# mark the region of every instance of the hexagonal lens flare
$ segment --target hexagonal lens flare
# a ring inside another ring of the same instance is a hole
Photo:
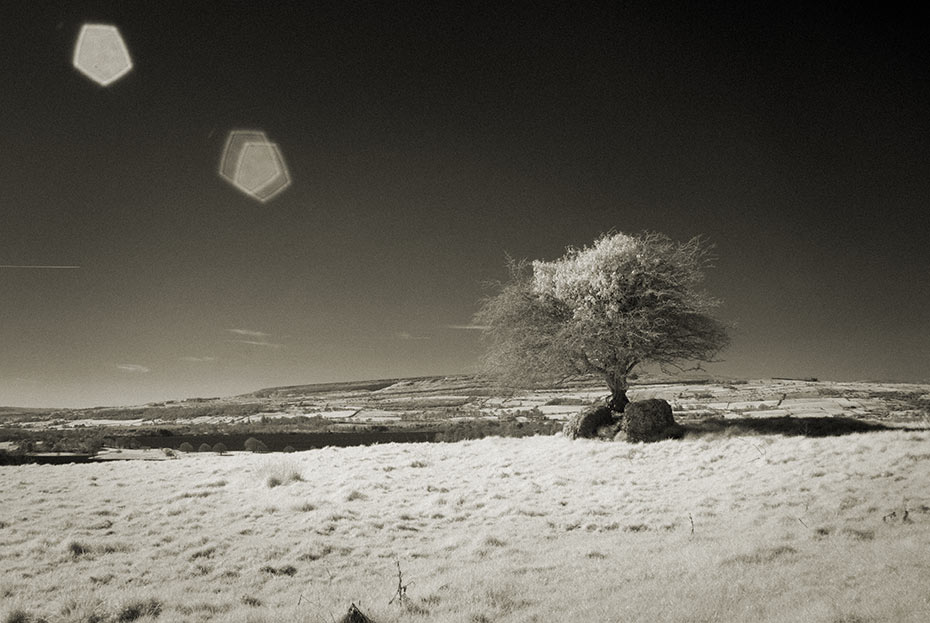
[[[291,181],[282,155],[277,145],[269,141],[264,132],[259,131],[237,130],[229,133],[224,149],[219,170],[220,175],[239,190],[261,202],[269,201],[289,186]]]
[[[90,79],[102,86],[107,86],[124,76],[132,69],[133,65],[128,49],[119,31],[115,26],[99,24],[85,24],[82,28],[78,37],[73,58],[73,66]]]

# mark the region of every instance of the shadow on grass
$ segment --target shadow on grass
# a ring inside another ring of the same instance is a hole
[[[837,436],[858,433],[894,430],[915,431],[925,431],[926,429],[889,426],[880,423],[842,417],[783,417],[717,418],[690,422],[686,421],[680,422],[684,429],[686,437],[710,435],[740,435],[763,434],[818,437]]]

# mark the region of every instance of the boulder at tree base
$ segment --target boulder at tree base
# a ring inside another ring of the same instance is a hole
[[[671,407],[667,401],[659,399],[651,399],[632,402],[627,405],[622,415],[621,431],[616,435],[615,440],[621,440],[633,442],[650,442],[668,439],[677,439],[683,437],[684,429],[674,420]]]
[[[606,427],[615,425],[617,421],[615,414],[608,406],[602,404],[600,405],[592,406],[572,416],[563,426],[563,434],[570,439],[585,438],[592,438],[598,435],[598,430]]]

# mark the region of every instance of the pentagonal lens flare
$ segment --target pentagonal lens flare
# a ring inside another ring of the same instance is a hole
[[[73,66],[89,78],[102,86],[107,86],[127,74],[133,67],[129,52],[119,31],[115,26],[98,24],[85,24],[80,31],[75,48],[73,59]]]
[[[265,186],[276,179],[280,169],[274,144],[250,142],[244,145],[238,160],[236,180],[241,187],[249,192],[257,193]]]
[[[290,183],[290,178],[282,155],[277,145],[269,141],[264,132],[247,130],[231,131],[227,139],[220,165],[220,175],[241,191],[262,202],[266,202],[284,190]]]

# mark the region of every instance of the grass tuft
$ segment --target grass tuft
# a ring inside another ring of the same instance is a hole
[[[131,546],[125,543],[105,543],[94,548],[95,551],[105,554],[121,552],[128,552],[132,550]]]
[[[155,617],[159,616],[162,610],[162,603],[153,598],[149,598],[151,599],[134,601],[124,604],[117,614],[116,619],[119,623],[130,623],[144,616],[148,616]]]
[[[193,552],[190,557],[191,560],[195,560],[199,558],[212,558],[216,550],[216,546],[210,546],[194,552]]]
[[[265,463],[258,469],[258,473],[261,478],[269,488],[273,488],[293,482],[303,481],[303,477],[299,466],[295,461],[289,460],[270,461]]]
[[[732,557],[725,560],[725,564],[737,563],[746,564],[762,564],[771,562],[782,557],[799,553],[792,546],[782,545],[772,548],[759,549],[753,552]]]
[[[4,623],[37,623],[43,620],[33,616],[24,610],[20,609],[16,609],[11,611],[4,620]]]
[[[182,494],[178,495],[176,499],[201,498],[207,497],[215,493],[211,491],[195,491],[193,492],[186,492]]]
[[[61,613],[65,620],[76,623],[105,623],[109,618],[105,608],[105,604],[101,599],[90,596],[91,597],[77,598],[70,599],[62,606]]]
[[[842,533],[847,535],[856,540],[866,541],[874,540],[875,534],[873,530],[863,530],[847,527],[842,529]]]
[[[87,545],[78,541],[71,541],[68,546],[68,549],[74,559],[91,553],[91,548]]]
[[[194,603],[189,605],[183,604],[176,606],[177,611],[184,615],[189,616],[195,613],[203,613],[202,618],[207,618],[211,615],[223,614],[231,609],[231,604],[223,603],[220,604],[207,602]]]
[[[261,567],[260,571],[267,573],[271,575],[281,575],[292,576],[297,573],[297,569],[292,565],[286,565],[278,568],[268,565]]]

